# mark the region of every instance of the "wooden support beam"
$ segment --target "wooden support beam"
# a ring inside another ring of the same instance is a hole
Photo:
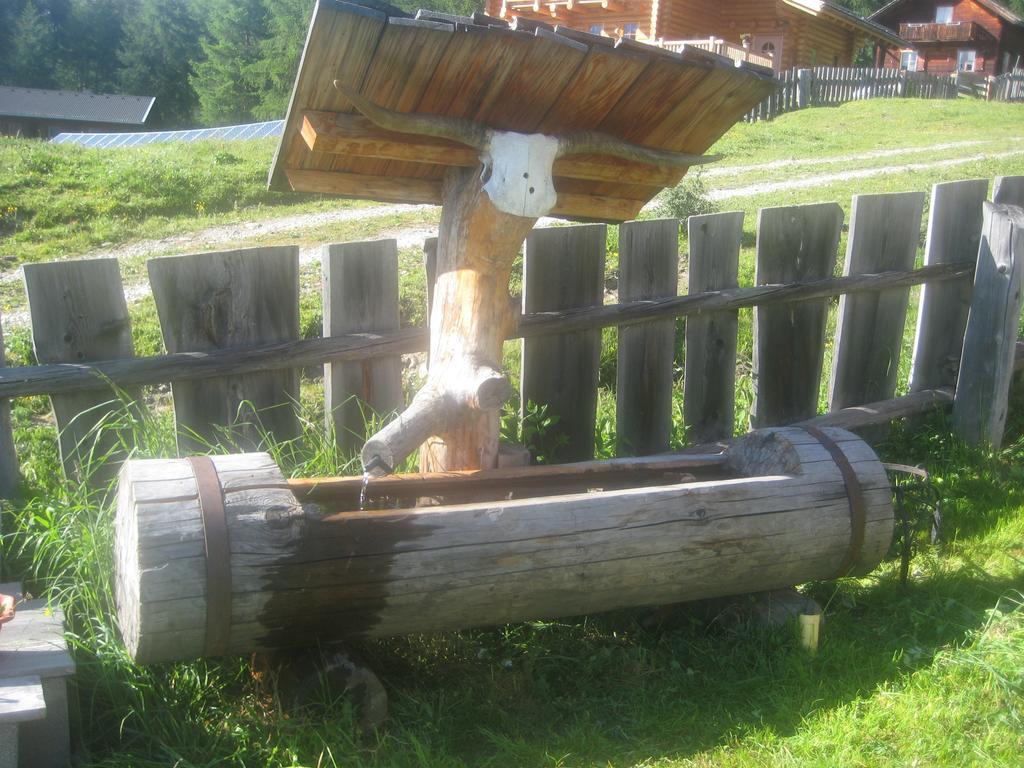
[[[431,179],[396,177],[384,177],[336,172],[290,169],[286,169],[285,173],[294,191],[310,192],[339,195],[387,202],[441,204],[441,179]],[[568,192],[559,192],[556,204],[550,215],[615,222],[625,221],[635,217],[643,207],[644,201]]]
[[[303,114],[302,137],[311,151],[329,154],[354,155],[361,157],[452,166],[471,167],[479,164],[479,151],[466,145],[445,139],[386,131],[376,126],[365,117],[340,113],[308,111]],[[573,155],[556,160],[553,170],[554,177],[663,187],[677,183],[683,174],[680,168],[655,166],[600,156]]]

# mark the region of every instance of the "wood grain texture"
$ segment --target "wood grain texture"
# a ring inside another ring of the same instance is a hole
[[[909,299],[909,288],[893,288],[878,292],[844,296],[840,300],[829,399],[829,411],[891,398],[895,394],[899,362]],[[912,269],[916,258],[925,194],[916,192],[856,195],[853,199],[844,274],[848,275]]]
[[[724,439],[732,436],[735,430],[735,379],[738,313],[733,311],[698,313],[688,316],[685,329],[684,418],[688,439],[698,443]],[[738,282],[738,265],[744,215],[742,211],[688,217],[687,223],[689,251],[688,294],[693,295],[737,288]]]
[[[992,200],[994,203],[1012,205],[1020,207],[1024,207],[1024,176],[1001,176],[995,178],[993,186],[993,193]]]
[[[170,353],[201,352],[262,343],[293,342],[299,338],[298,295],[298,247],[278,246],[150,259],[147,265],[165,346]],[[300,431],[293,405],[298,402],[298,370],[291,369],[254,373],[242,373],[197,381],[176,381],[172,384],[179,449],[182,453],[201,452],[225,443],[242,448],[260,445],[264,430],[280,441],[295,438]]]
[[[959,280],[925,284],[921,291],[910,376],[910,392],[940,387],[953,387],[956,381],[971,298],[973,274]],[[928,265],[956,262],[973,263],[977,260],[982,221],[982,205],[987,194],[988,182],[984,178],[935,184],[932,190],[924,262]]]
[[[362,332],[388,332],[400,329],[397,242],[389,240],[335,244],[322,247],[323,333],[325,337]],[[346,452],[358,451],[365,440],[367,423],[373,415],[388,417],[403,407],[401,357],[394,356],[346,363],[324,365],[325,412],[329,428],[333,429],[339,447]]]
[[[617,455],[647,455],[668,451],[672,428],[672,400],[675,342],[675,320],[663,320],[658,322],[621,328],[618,332],[616,397]],[[620,301],[639,301],[677,296],[678,290],[678,248],[679,222],[676,218],[627,222],[619,227],[619,263],[618,292]]]
[[[266,456],[216,457],[223,481],[230,533],[232,584],[231,653],[339,639],[440,631],[765,590],[835,576],[851,540],[850,510],[840,469],[825,448],[801,429],[787,429],[755,434],[730,449],[728,460],[735,479],[439,507],[330,514],[297,504]],[[133,461],[122,476],[117,517],[117,606],[122,633],[131,656],[143,663],[194,658],[202,653],[205,625],[203,544],[193,483],[182,460]],[[853,572],[864,575],[883,558],[892,537],[893,519],[888,478],[874,453],[861,441],[843,430],[826,429],[856,472],[866,503],[865,540]]]
[[[771,307],[759,306],[754,313],[754,361],[755,399],[752,408],[752,423],[758,427],[791,423],[813,417],[817,411],[823,359],[828,303],[820,300],[803,302],[800,306]],[[756,285],[826,279],[833,273],[843,217],[842,209],[835,202],[798,206],[761,209],[758,216]]]
[[[525,416],[530,405],[546,408],[546,415],[556,420],[544,439],[543,453],[548,462],[557,463],[590,459],[593,453],[601,331],[586,331],[524,341],[522,355],[522,402]],[[532,313],[603,305],[606,227],[601,224],[532,230],[526,241],[523,280],[523,313]]]
[[[1020,320],[1024,279],[1024,209],[1014,206],[986,203],[984,207],[982,234],[972,300],[965,336],[961,367],[957,383],[953,412],[954,430],[967,442],[998,450],[1002,444]]]
[[[24,265],[23,272],[31,319],[34,353],[40,363],[75,363],[133,357],[134,353],[129,319],[117,259],[92,259]],[[95,474],[91,479],[98,486],[106,485],[117,474],[120,439],[109,423],[122,408],[119,394],[108,385],[98,385],[94,391],[54,395],[51,401],[58,430],[62,464],[68,476],[77,475],[86,463]],[[126,391],[128,400],[134,400],[138,394]]]
[[[9,399],[0,397],[0,499],[10,499],[14,497],[20,480],[20,467],[15,446],[11,418],[11,409]],[[0,370],[6,367],[5,352],[2,323],[2,316],[0,316]]]

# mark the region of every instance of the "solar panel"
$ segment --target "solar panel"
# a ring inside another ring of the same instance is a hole
[[[147,144],[182,141],[186,142],[215,139],[228,140],[247,140],[281,135],[285,121],[279,120],[215,128],[174,131],[135,132],[121,133],[61,133],[50,140],[53,144],[74,144],[95,148],[114,148],[142,146]]]

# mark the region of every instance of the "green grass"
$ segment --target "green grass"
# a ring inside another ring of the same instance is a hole
[[[808,657],[789,632],[707,625],[684,611],[652,627],[635,611],[368,643],[359,649],[381,676],[391,697],[392,719],[373,739],[361,738],[348,703],[326,691],[300,711],[286,710],[273,689],[252,678],[245,658],[140,667],[128,660],[112,623],[112,508],[96,493],[62,480],[47,400],[37,397],[16,399],[14,419],[27,496],[2,510],[4,578],[18,578],[65,609],[79,672],[72,703],[84,766],[505,766],[1018,765],[1024,749],[1024,469],[1024,393],[1017,390],[1005,449],[995,455],[969,449],[951,439],[947,421],[939,414],[913,432],[900,425],[882,447],[883,458],[928,466],[943,494],[945,533],[941,546],[919,545],[908,586],[898,583],[898,563],[890,559],[868,578],[803,586],[828,609],[822,649]],[[16,208],[0,225],[0,254],[11,255],[8,264],[83,253],[100,245],[336,206],[336,202],[267,193],[263,188],[270,142],[196,145],[104,152],[5,140],[0,141],[0,209]],[[739,125],[719,142],[729,164],[836,156],[879,148],[971,139],[1002,140],[1024,136],[1024,107],[960,102],[868,102],[795,113],[769,124]],[[1024,173],[1019,157],[728,200],[747,212],[740,283],[752,283],[755,212],[763,206],[837,199],[847,214],[853,193],[928,189],[935,181]],[[268,445],[286,471],[300,477],[356,471],[355,457],[339,455],[323,425],[321,385],[304,379],[301,410],[305,436],[295,445]],[[147,389],[144,414],[120,413],[111,426],[123,429],[122,454],[173,456],[174,437],[166,387]],[[430,225],[436,212],[414,211],[400,216],[341,223],[238,243],[314,243],[376,237],[398,226]],[[615,330],[606,329],[601,362],[596,456],[612,456],[615,440]],[[403,322],[422,323],[423,289],[420,254],[414,247],[401,252]],[[741,312],[736,430],[745,431],[750,402],[751,312]],[[136,352],[153,355],[162,348],[151,297],[131,305]],[[319,271],[314,259],[302,267],[303,334],[319,334]],[[22,328],[7,337],[11,363],[31,361],[31,342]],[[17,280],[0,281],[0,307],[22,307]],[[144,280],[144,258],[123,262],[126,284]],[[674,444],[682,444],[681,387],[676,387]],[[617,270],[617,230],[609,228],[608,272]],[[728,179],[730,187],[776,177],[745,173]],[[518,343],[508,343],[505,357],[513,376],[518,370]],[[507,434],[524,432],[512,409],[504,421]],[[544,414],[533,414],[525,429],[543,431]],[[834,172],[806,164],[799,175]],[[905,348],[899,381],[905,382],[909,355]]]

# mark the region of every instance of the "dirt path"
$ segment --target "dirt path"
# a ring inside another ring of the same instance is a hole
[[[753,196],[770,192],[817,187],[834,182],[890,174],[895,174],[955,166],[982,160],[989,160],[1024,155],[1024,149],[993,153],[979,153],[974,155],[924,163],[915,163],[850,170],[841,172],[804,177],[775,182],[768,182],[741,187],[709,191],[708,197],[714,201]]]
[[[419,211],[440,210],[436,205],[381,205],[292,215],[258,221],[221,225],[162,238],[137,241],[84,254],[88,258],[110,257],[121,259],[144,258],[172,252],[202,251],[235,246],[246,240],[349,221],[375,219]],[[979,160],[996,159],[1024,154],[1024,149],[993,153],[981,153],[931,162],[903,164],[842,171],[724,189],[711,189],[709,198],[718,201],[786,190],[811,188],[845,180],[955,166]],[[762,164],[710,169],[705,176],[711,178],[762,170],[783,169],[796,165],[813,167],[916,154],[928,151],[954,149],[993,143],[989,141],[963,141],[925,147],[911,147],[805,160],[780,160]],[[436,228],[418,224],[382,231],[377,236],[381,238],[396,238],[399,248],[417,247],[428,237],[436,234]],[[29,319],[27,311],[22,309],[7,313],[2,319],[4,330],[26,325]],[[149,295],[148,283],[125,285],[126,299],[130,304]],[[300,249],[300,263],[311,264],[318,258],[318,246],[305,246]],[[14,270],[0,276],[0,282],[21,281],[21,270]],[[549,226],[559,221],[545,217],[538,222],[538,226]],[[657,207],[653,201],[647,208]]]

